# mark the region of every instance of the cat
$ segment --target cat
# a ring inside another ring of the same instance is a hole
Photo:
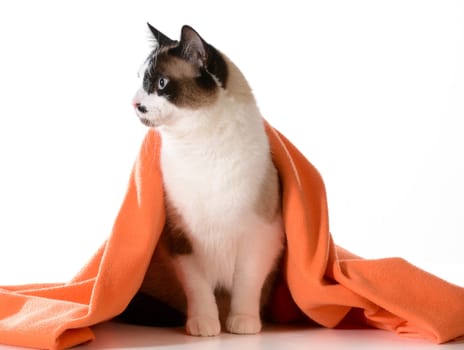
[[[239,334],[256,334],[262,329],[261,312],[266,299],[265,283],[270,281],[283,250],[284,240],[278,173],[272,162],[270,147],[261,115],[250,87],[240,70],[223,54],[208,43],[190,26],[182,26],[180,41],[171,40],[148,23],[155,46],[145,63],[142,86],[135,95],[133,102],[136,114],[142,123],[157,130],[161,137],[160,163],[165,194],[166,212],[166,223],[140,291],[151,295],[186,314],[185,331],[193,336],[216,336],[224,326],[228,332]]]

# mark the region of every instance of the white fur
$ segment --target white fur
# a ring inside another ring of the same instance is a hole
[[[162,135],[161,164],[165,189],[171,201],[178,210],[188,228],[194,253],[175,257],[176,270],[187,295],[188,309],[187,332],[194,335],[210,336],[218,334],[220,330],[217,308],[213,293],[217,286],[231,291],[231,309],[226,324],[228,331],[235,333],[258,333],[261,328],[259,311],[262,286],[282,248],[283,232],[280,214],[273,222],[256,214],[256,202],[267,166],[271,162],[269,146],[261,116],[253,100],[238,100],[225,90],[221,90],[218,100],[211,106],[196,111],[178,108],[156,94],[147,94],[141,89],[135,97],[135,101],[147,107],[148,113],[138,113],[139,117],[150,120],[150,125],[158,127]]]

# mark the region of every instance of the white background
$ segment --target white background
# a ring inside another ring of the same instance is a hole
[[[100,2],[96,1],[1,1],[0,6],[0,284],[65,281],[73,276],[109,234],[123,197],[131,168],[146,129],[136,118],[131,106],[131,99],[139,85],[137,71],[149,51],[146,20],[172,38],[177,40],[182,24],[190,24],[209,42],[228,55],[244,72],[253,88],[263,115],[292,141],[321,171],[327,186],[332,231],[336,243],[366,258],[402,256],[415,264],[464,286],[462,243],[464,231],[464,124],[464,3],[456,1],[287,1],[283,2],[155,1]]]

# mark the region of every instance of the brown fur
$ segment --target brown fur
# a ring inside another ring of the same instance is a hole
[[[197,109],[201,107],[205,107],[212,104],[216,101],[220,87],[218,86],[204,88],[195,81],[200,76],[198,68],[192,64],[180,58],[168,54],[168,51],[163,51],[157,55],[156,71],[169,79],[170,89],[175,89],[175,94],[171,94],[170,101],[178,107],[190,109]]]
[[[170,56],[166,53],[159,55],[157,65],[160,71],[162,72],[172,79],[180,80],[185,79],[192,79],[198,75],[198,71],[193,65],[182,59],[174,56]]]
[[[166,245],[168,252],[171,256],[191,254],[193,251],[192,245],[187,236],[182,230],[167,222],[163,231],[161,239],[163,240]]]
[[[193,252],[193,248],[188,236],[184,230],[184,226],[182,223],[182,219],[175,208],[173,208],[166,197],[166,222],[160,239],[161,239],[166,246],[168,253],[172,256],[190,254]]]

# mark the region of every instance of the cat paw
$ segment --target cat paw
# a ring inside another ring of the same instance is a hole
[[[186,325],[186,330],[187,334],[194,336],[217,336],[220,332],[220,323],[218,319],[213,317],[205,316],[197,316],[188,318]]]
[[[255,316],[243,314],[236,314],[234,315],[229,315],[226,322],[226,326],[227,330],[231,333],[240,334],[258,334],[261,330],[261,323],[260,318]]]

